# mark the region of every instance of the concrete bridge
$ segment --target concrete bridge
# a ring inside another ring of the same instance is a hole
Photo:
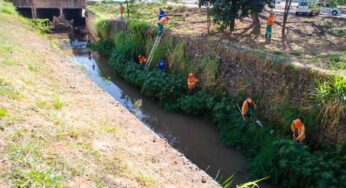
[[[65,20],[70,20],[75,18],[82,17],[82,12],[84,8],[85,10],[86,4],[86,0],[8,0],[14,3],[17,8],[17,9],[23,16],[31,18],[47,18],[51,20],[55,17],[63,17],[67,19]]]

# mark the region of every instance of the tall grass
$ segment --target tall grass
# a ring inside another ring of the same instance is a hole
[[[102,19],[101,19],[96,21],[96,28],[97,36],[101,38],[106,39],[109,37],[111,37],[111,32],[110,34],[112,27],[111,22],[110,20]]]
[[[346,114],[346,78],[338,76],[331,76],[328,81],[318,82],[317,84],[314,96],[319,105],[320,105],[323,125],[327,128],[336,128],[340,125],[340,121]]]

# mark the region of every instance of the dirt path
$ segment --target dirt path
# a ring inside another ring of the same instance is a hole
[[[166,142],[149,130],[129,112],[110,96],[95,85],[83,72],[82,68],[73,64],[63,56],[54,43],[47,40],[33,31],[24,20],[18,21],[19,18],[0,13],[0,142],[0,187],[36,186],[40,187],[44,186],[49,187],[59,186],[68,187],[218,187],[217,183],[212,180],[209,176],[175,150]]]

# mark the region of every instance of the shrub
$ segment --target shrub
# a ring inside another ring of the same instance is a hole
[[[111,21],[109,20],[103,19],[96,21],[96,28],[97,36],[101,38],[102,39],[106,39],[110,37],[111,36],[110,34],[112,27]]]
[[[30,25],[34,28],[41,33],[46,33],[51,32],[50,22],[49,19],[31,19],[30,21]]]
[[[101,55],[107,58],[109,58],[111,55],[113,50],[113,46],[114,46],[112,42],[108,40],[101,39],[100,41],[94,44],[92,44],[89,46],[88,47],[93,50],[96,51],[98,51],[100,54]]]

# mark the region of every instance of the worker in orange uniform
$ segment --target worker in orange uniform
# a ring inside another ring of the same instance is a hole
[[[255,103],[251,98],[246,98],[248,99],[244,100],[241,110],[241,115],[243,116],[244,122],[244,126],[242,127],[247,128],[248,124],[250,120],[255,119],[253,118],[254,116],[254,112],[256,108],[256,104]],[[257,124],[257,121],[256,122]]]
[[[122,3],[120,3],[120,8],[121,20],[125,19],[123,17],[123,15],[125,11],[125,9]]]
[[[292,130],[294,140],[296,144],[298,144],[302,142],[305,138],[305,127],[303,123],[302,122],[302,118],[297,118],[299,119],[294,120],[291,125],[291,132]]]
[[[165,16],[161,18],[158,22],[158,36],[161,36],[163,32],[164,28],[164,25],[168,23],[169,17],[167,16]]]
[[[188,93],[191,93],[193,91],[197,84],[198,80],[193,73],[190,73],[187,80],[188,89]]]
[[[138,61],[141,65],[145,65],[147,61],[146,57],[141,55],[140,56],[139,54]]]
[[[265,35],[266,39],[267,39],[271,40],[272,36],[272,28],[274,23],[275,17],[275,15],[272,11],[269,16],[266,29],[266,33]]]

